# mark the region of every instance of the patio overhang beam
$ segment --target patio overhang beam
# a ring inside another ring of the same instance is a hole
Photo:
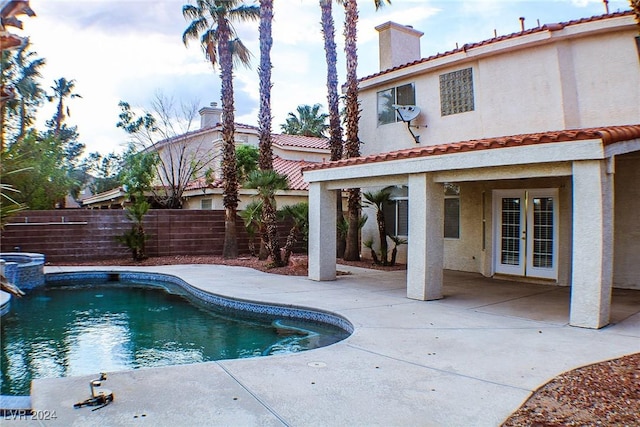
[[[519,146],[430,155],[419,157],[380,161],[372,161],[368,163],[314,170],[304,172],[305,180],[309,182],[332,182],[329,184],[333,189],[355,187],[357,183],[381,180],[390,183],[403,175],[431,172],[461,171],[470,169],[493,168],[526,165],[529,169],[533,164],[550,163],[555,164],[580,160],[594,160],[607,158],[601,138],[578,141],[547,143]]]

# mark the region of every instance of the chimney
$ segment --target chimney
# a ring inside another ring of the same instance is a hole
[[[379,55],[380,71],[381,71],[421,59],[420,48],[420,37],[425,33],[415,30],[410,26],[406,26],[391,22],[387,22],[374,28],[379,32]]]
[[[222,122],[222,109],[217,107],[217,102],[212,102],[209,107],[204,107],[198,111],[201,116],[201,128],[214,127]]]

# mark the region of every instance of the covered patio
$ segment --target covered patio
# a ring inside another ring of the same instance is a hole
[[[554,229],[552,274],[545,276],[548,283],[570,286],[556,289],[569,297],[569,325],[597,329],[611,322],[611,298],[614,279],[614,255],[623,258],[638,251],[640,244],[637,234],[622,235],[614,229],[614,222],[627,223],[626,210],[636,210],[637,199],[628,187],[616,198],[615,185],[616,167],[619,163],[624,177],[637,185],[640,144],[640,125],[631,125],[529,134],[428,146],[326,163],[305,169],[305,177],[310,187],[309,278],[317,281],[334,280],[336,276],[335,241],[335,191],[346,188],[386,187],[392,185],[407,185],[409,206],[406,293],[408,298],[419,300],[439,300],[447,295],[443,292],[445,261],[443,227],[444,183],[471,183],[479,186],[483,196],[476,199],[475,208],[481,213],[475,217],[476,235],[482,235],[481,249],[477,255],[482,260],[476,272],[488,277],[495,277],[502,272],[499,267],[500,252],[496,247],[505,239],[496,238],[500,230],[499,216],[492,222],[495,200],[504,188],[535,192],[541,188],[549,193],[558,192],[561,206],[552,225]],[[507,272],[504,276],[530,283],[533,278]]]

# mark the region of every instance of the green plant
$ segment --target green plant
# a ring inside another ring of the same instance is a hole
[[[376,211],[376,216],[380,245],[381,256],[379,261],[384,265],[389,265],[388,255],[387,233],[383,206],[389,202],[391,196],[389,191],[385,190],[381,190],[376,192],[364,192],[363,195],[365,205],[372,206]]]
[[[397,236],[390,236],[391,239],[394,243],[394,247],[392,250],[391,259],[389,263],[390,266],[394,266],[396,262],[397,252],[397,247],[403,244],[407,244],[408,243],[407,239],[401,238]]]
[[[145,232],[143,223],[144,217],[150,208],[149,204],[145,199],[139,195],[132,200],[132,204],[127,208],[126,212],[127,218],[133,222],[131,229],[121,236],[116,237],[117,241],[127,246],[131,250],[133,261],[140,261],[147,258],[146,251],[146,241],[148,237]]]
[[[309,206],[307,202],[301,202],[296,204],[283,207],[279,212],[280,216],[284,218],[292,218],[293,224],[289,232],[284,248],[283,264],[288,265],[293,248],[299,236],[306,242],[308,241],[308,228]]]
[[[371,238],[363,242],[364,246],[370,249],[371,257],[374,263],[375,264],[379,265],[380,263],[378,256],[373,247],[373,239]]]
[[[147,258],[146,251],[146,243],[147,238],[144,228],[144,217],[150,208],[150,204],[146,200],[145,193],[151,186],[154,175],[154,169],[157,162],[158,158],[156,153],[134,152],[131,146],[129,151],[125,156],[125,165],[122,176],[123,186],[131,203],[126,209],[127,218],[133,222],[131,229],[121,236],[116,237],[118,241],[124,244],[131,249],[132,255],[134,261],[139,261]]]
[[[273,266],[278,267],[285,265],[282,260],[277,225],[277,210],[275,196],[276,191],[286,189],[288,184],[287,177],[272,170],[255,170],[250,173],[247,180],[244,184],[245,188],[257,189],[259,198],[262,202],[262,220],[264,227],[262,235],[272,261]]]
[[[258,200],[252,200],[246,207],[246,208],[238,213],[243,220],[245,228],[249,236],[249,248],[251,256],[256,256],[255,243],[255,237],[257,233],[262,234],[263,225],[262,220],[262,201]],[[266,255],[262,258],[262,249],[264,245],[261,244],[260,259],[266,258]]]

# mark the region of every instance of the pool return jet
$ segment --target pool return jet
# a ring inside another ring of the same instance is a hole
[[[114,395],[112,391],[105,388],[101,388],[102,384],[107,378],[106,373],[100,373],[100,378],[90,381],[91,397],[81,402],[74,404],[74,408],[80,408],[84,406],[98,406],[91,410],[94,411],[102,408],[114,401]]]

